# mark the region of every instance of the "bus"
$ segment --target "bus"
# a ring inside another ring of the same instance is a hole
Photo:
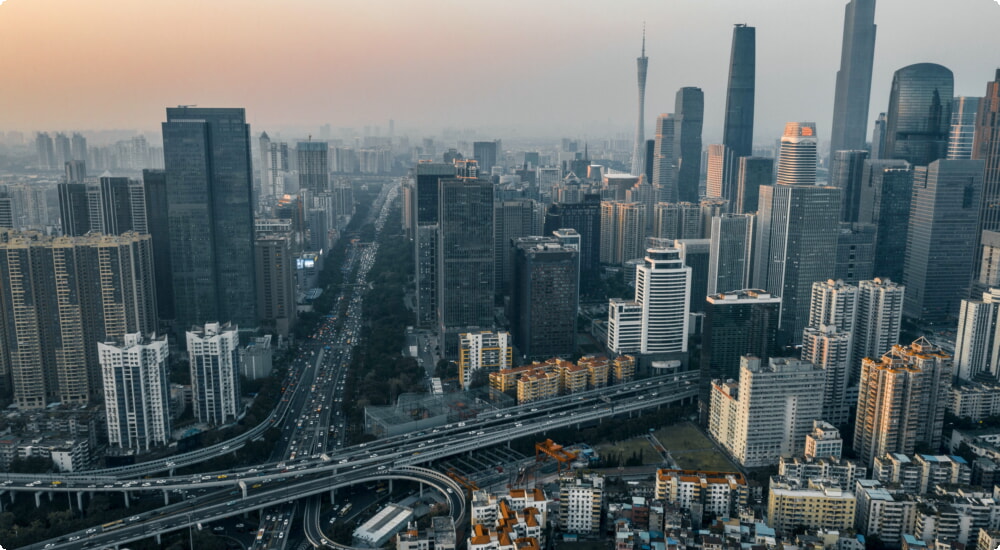
[[[118,519],[120,520],[113,521],[102,525],[102,532],[106,532],[123,527],[124,527],[124,520]]]
[[[341,510],[339,514],[340,517],[344,517],[350,511],[353,506],[353,503],[347,503]]]
[[[256,538],[257,542],[258,541],[262,540],[265,530],[264,528],[260,528],[257,533]]]

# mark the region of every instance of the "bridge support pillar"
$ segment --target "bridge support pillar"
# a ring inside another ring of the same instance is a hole
[[[48,492],[46,492],[46,494],[48,498],[49,501],[52,502],[54,498],[54,492],[50,491]]]
[[[39,508],[41,504],[40,499],[41,494],[38,492],[34,492],[34,495],[36,508]]]
[[[165,506],[169,505],[170,502],[169,497],[169,491],[167,490],[163,490],[164,503],[164,507]]]
[[[330,501],[331,505],[336,503],[335,502],[336,489],[330,489]]]
[[[157,545],[161,546],[162,548],[161,534],[157,533],[159,534],[156,534],[155,538]]]
[[[173,477],[175,474],[175,468],[170,468],[168,471],[168,477]]]
[[[82,492],[78,492],[77,494],[76,492],[78,510],[82,513],[84,511],[83,502],[83,494]]]
[[[424,486],[424,485],[421,481],[419,484],[419,496],[421,497],[423,496]]]
[[[124,503],[126,508],[130,508],[130,501],[129,494],[128,490],[123,492],[124,498]]]
[[[248,495],[248,492],[246,484],[241,482],[240,486],[242,493],[242,499],[246,499]]]
[[[390,479],[389,482],[389,493],[391,494],[393,491],[393,479]]]
[[[0,499],[0,513],[4,512],[3,507],[2,499]]]

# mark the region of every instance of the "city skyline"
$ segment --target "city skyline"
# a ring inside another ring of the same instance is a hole
[[[0,68],[11,83],[0,91],[0,102],[18,107],[0,115],[0,130],[32,131],[55,128],[155,130],[162,105],[245,106],[253,132],[274,128],[315,132],[321,126],[387,129],[390,117],[396,120],[397,135],[410,132],[436,133],[445,128],[476,128],[514,138],[550,133],[604,137],[635,132],[634,60],[640,46],[642,21],[646,21],[649,64],[645,124],[648,135],[658,114],[671,111],[673,94],[684,85],[705,89],[705,143],[721,141],[731,29],[738,22],[758,28],[755,143],[776,140],[787,120],[816,120],[821,144],[829,139],[844,9],[840,2],[808,7],[790,0],[770,0],[749,6],[730,0],[660,4],[643,2],[593,16],[571,10],[562,2],[523,6],[536,16],[526,18],[522,9],[489,10],[474,4],[441,1],[428,6],[396,3],[388,20],[383,8],[356,3],[329,5],[304,0],[272,6],[254,6],[223,0],[191,21],[188,1],[138,6],[101,0],[84,4],[53,0],[12,0],[0,11],[0,48],[11,54],[0,59]],[[1000,49],[1000,37],[989,31],[998,6],[987,0],[961,0],[962,25],[939,25],[931,0],[881,0],[876,10],[877,38],[869,122],[887,107],[892,72],[911,63],[940,63],[955,72],[956,95],[977,95],[996,67],[987,57],[969,54]],[[444,86],[433,65],[464,65],[463,79],[494,83],[472,94]],[[800,28],[817,47],[786,49],[789,27]],[[570,101],[566,101],[566,83],[585,75],[599,75],[598,85],[573,87]],[[171,31],[179,24],[189,30],[179,42]],[[489,25],[471,26],[457,23],[488,18]],[[157,25],[137,24],[155,18]],[[932,31],[940,40],[924,39]]]

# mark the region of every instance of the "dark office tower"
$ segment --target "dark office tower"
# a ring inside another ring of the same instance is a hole
[[[755,218],[754,214],[724,214],[711,219],[709,271],[706,291],[708,295],[730,292],[748,287],[752,271],[752,250],[754,238]]]
[[[75,160],[65,162],[65,179],[66,183],[84,183],[84,179],[86,178],[86,168],[85,161]]]
[[[254,267],[256,271],[258,284],[257,293],[258,307],[262,328],[284,337],[288,336],[297,318],[295,295],[295,259],[292,252],[290,233],[282,234],[262,234],[257,236],[255,244],[255,258]]]
[[[700,360],[702,400],[707,408],[709,386],[712,379],[739,379],[740,357],[744,355],[759,357],[764,360],[778,353],[778,333],[781,299],[762,290],[735,289],[707,297]]]
[[[834,275],[834,279],[843,281],[850,284],[856,284],[862,280],[869,280],[873,278],[874,269],[877,226],[873,224],[853,223],[841,222],[837,240],[837,252]]]
[[[501,140],[495,140],[493,141],[475,141],[473,144],[473,157],[478,163],[479,171],[483,178],[489,179],[493,167],[496,166],[501,152]]]
[[[87,160],[87,141],[85,137],[78,133],[74,132],[71,138],[71,160],[83,162]]]
[[[877,227],[874,255],[873,276],[902,281],[903,263],[899,260],[905,257],[913,182],[913,170],[908,162],[900,160],[876,160],[865,162],[860,203],[859,222],[867,224],[873,224]]]
[[[493,185],[485,179],[439,179],[439,219],[437,271],[437,308],[440,337],[445,343],[446,354],[457,347],[457,335],[477,327],[481,330],[490,330],[494,323],[493,307],[495,291],[493,220],[494,214]]]
[[[636,59],[637,65],[638,101],[638,109],[632,159],[631,174],[637,176],[641,174],[644,166],[643,158],[645,137],[644,126],[644,103],[648,64],[648,59],[645,54],[645,27],[643,31],[641,56]]]
[[[129,231],[135,231],[139,233],[148,233],[148,229],[143,184],[123,177],[101,177],[96,190],[91,186],[90,201],[90,226],[92,231],[110,235],[119,235]]]
[[[167,109],[167,121],[162,124],[169,218],[171,261],[173,272],[176,330],[185,331],[195,325],[224,321],[249,329],[257,324],[255,271],[247,267],[254,250],[252,182],[248,126],[243,108],[200,108],[178,107]]]
[[[734,29],[732,44],[727,93],[723,144],[732,151],[735,158],[752,155],[754,115],[755,77],[755,28],[742,24],[737,24]]]
[[[841,221],[851,223],[859,221],[861,194],[865,163],[869,153],[865,150],[835,150],[832,154],[832,159],[830,177],[830,185],[841,189],[843,201],[840,213]]]
[[[978,109],[981,98],[960,96],[953,99],[952,106],[952,117],[946,158],[950,160],[960,160],[971,159]]]
[[[886,113],[880,113],[877,118],[874,124],[872,137],[871,150],[871,159],[876,160],[884,159],[883,155],[885,150],[886,126]]]
[[[759,194],[760,185],[771,185],[774,181],[774,160],[766,157],[740,157],[739,162],[736,195],[733,203],[733,212],[739,214],[752,214],[758,210]]]
[[[885,149],[881,153],[881,158],[905,160],[916,166],[926,166],[938,159],[943,159],[946,155],[951,116],[954,82],[952,71],[940,65],[929,63],[922,63],[905,67],[896,71],[893,78],[886,121]]]
[[[655,202],[677,202],[677,189],[674,177],[675,176],[674,159],[675,153],[674,149],[676,121],[672,114],[662,114],[657,118],[656,127],[652,184],[657,190],[658,196]]]
[[[550,206],[545,218],[544,235],[550,235],[554,231],[564,228],[574,229],[580,235],[581,243],[581,285],[584,290],[589,289],[599,282],[600,264],[601,220],[601,203],[599,195],[588,194],[584,196],[584,201],[579,203],[555,203]]]
[[[984,165],[982,160],[941,160],[933,161],[928,167],[915,167],[908,236],[902,280],[907,289],[904,300],[904,316],[933,323],[958,316],[961,299],[965,298],[973,269],[982,194]]]
[[[555,237],[536,237],[515,238],[511,244],[515,266],[511,303],[512,314],[510,318],[515,345],[522,356],[529,360],[544,360],[555,357],[568,358],[575,352],[578,299],[579,250],[562,246]]]
[[[865,148],[876,33],[875,16],[875,0],[852,0],[846,5],[842,43],[841,66],[837,74],[835,94],[834,113],[831,136],[831,154],[844,150],[856,150]]]
[[[526,151],[524,154],[524,164],[526,168],[531,169],[537,169],[540,165],[540,153],[536,151]]]
[[[781,327],[782,337],[797,344],[807,323],[813,282],[830,279],[835,271],[832,259],[836,257],[841,190],[827,186],[773,185],[760,187],[757,240],[755,247],[755,270],[754,285],[782,298]]]
[[[971,158],[981,160],[985,165],[980,220],[975,242],[981,243],[982,231],[1000,231],[1000,68],[996,72],[994,81],[988,83],[986,93],[980,102],[976,121],[975,134]],[[977,267],[981,252],[981,248],[976,246]]]
[[[690,282],[688,312],[693,313],[703,312],[705,308],[705,297],[709,296],[707,291],[710,268],[710,254],[711,244],[709,239],[679,239],[674,241],[673,248],[678,249],[683,265],[691,269]]]
[[[89,232],[91,227],[87,184],[79,183],[61,183],[57,185],[62,233],[67,236],[81,236]]]
[[[36,150],[38,161],[38,168],[45,170],[50,170],[55,169],[56,165],[55,155],[53,143],[51,137],[45,132],[41,132],[36,135]]]
[[[652,182],[654,177],[655,152],[656,148],[656,139],[647,139],[645,142],[644,165],[644,177],[646,182]]]
[[[696,87],[685,87],[678,90],[675,98],[674,123],[675,139],[674,150],[676,170],[676,184],[679,202],[697,202],[699,198],[698,190],[701,170],[702,134],[704,107],[704,95],[701,89]]]
[[[173,283],[171,263],[169,221],[167,210],[167,192],[166,173],[162,170],[148,170],[143,170],[143,182],[146,205],[148,230],[151,237],[155,283],[156,300],[160,319],[169,320],[174,319]]]
[[[330,188],[328,158],[328,144],[324,142],[299,142],[296,147],[299,187],[300,191],[307,191],[309,200],[322,193],[328,192]]]
[[[539,210],[537,203],[529,198],[498,202],[495,205],[494,225],[494,239],[496,290],[499,295],[510,293],[514,275],[514,260],[511,245],[512,241],[518,238],[541,234]]]
[[[413,200],[410,205],[410,217],[414,222],[415,277],[417,321],[419,326],[432,327],[436,325],[437,269],[439,197],[439,179],[455,177],[456,172],[453,164],[433,163],[418,163],[414,169],[413,182]]]
[[[60,167],[64,166],[66,162],[73,160],[71,150],[70,140],[66,135],[60,132],[56,134],[54,141],[55,161],[55,166]]]

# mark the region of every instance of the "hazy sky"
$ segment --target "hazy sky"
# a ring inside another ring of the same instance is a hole
[[[244,106],[254,131],[279,127],[359,127],[396,121],[397,133],[423,127],[429,135],[445,127],[487,128],[501,138],[533,135],[594,137],[631,132],[636,106],[635,57],[639,54],[642,23],[646,21],[649,64],[646,128],[651,137],[656,114],[673,111],[674,93],[681,86],[700,86],[706,93],[705,143],[720,140],[732,23],[744,22],[757,27],[756,141],[768,141],[779,136],[786,120],[816,121],[821,139],[828,139],[836,71],[839,66],[844,0],[319,0],[8,0],[0,4],[0,130],[158,129],[167,105]],[[876,17],[878,31],[870,119],[886,108],[892,71],[915,62],[938,62],[954,70],[958,95],[982,95],[1000,62],[1000,8],[994,0],[879,0]]]

